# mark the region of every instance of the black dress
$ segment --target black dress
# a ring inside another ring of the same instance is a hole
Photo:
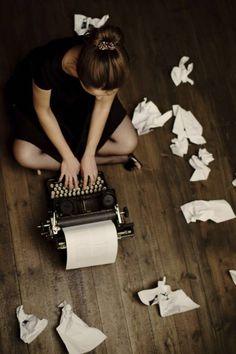
[[[32,97],[32,79],[39,88],[47,90],[51,90],[50,106],[60,126],[62,132],[71,149],[75,155],[80,160],[83,155],[86,145],[91,116],[95,101],[95,97],[87,93],[82,87],[78,79],[67,74],[62,68],[62,58],[69,49],[75,46],[83,43],[83,37],[74,37],[58,39],[50,42],[44,46],[34,49],[30,53],[17,67],[12,77],[8,82],[6,88],[8,100],[10,99],[13,115],[13,122],[15,133],[15,138],[25,140],[37,146],[44,152],[61,162],[62,158],[43,130],[39,122],[33,106]],[[97,148],[98,151],[113,133],[125,116],[126,112],[117,97],[115,97],[110,112]]]

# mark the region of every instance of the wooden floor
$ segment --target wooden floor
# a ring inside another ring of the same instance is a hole
[[[190,354],[236,353],[236,288],[228,274],[228,269],[236,269],[236,220],[218,224],[211,222],[186,224],[180,209],[180,205],[195,199],[226,199],[236,211],[236,191],[231,184],[236,166],[235,142],[236,132],[236,2],[232,0],[164,0],[121,0],[117,1],[101,0],[92,1],[64,0],[37,1],[33,0],[5,0],[0,3],[0,79],[1,89],[18,61],[32,48],[54,38],[73,34],[73,13],[80,13],[95,17],[110,13],[110,23],[118,25],[124,30],[132,65],[132,77],[119,95],[130,113],[144,96],[154,101],[162,112],[170,109],[172,104],[179,104],[186,109],[191,110],[203,126],[208,150],[213,153],[215,160],[210,166],[212,170],[207,182],[189,182],[192,171],[187,159],[198,150],[197,146],[191,146],[189,154],[183,159],[172,155],[169,148],[173,121],[147,135],[140,137],[137,155],[144,163],[143,171],[128,173],[120,166],[109,166],[102,168],[111,184],[116,190],[121,207],[128,205],[131,219],[135,224],[135,238],[120,241],[116,264],[77,270],[65,271],[61,256],[39,234],[36,226],[47,214],[44,181],[48,174],[38,177],[32,172],[18,166],[11,157],[9,147],[10,132],[7,115],[2,94],[0,104],[1,143],[0,200],[0,354],[64,354],[66,349],[55,330],[59,320],[60,312],[57,305],[65,299],[73,305],[74,312],[90,325],[100,329],[109,337],[93,353],[134,354],[174,353]],[[165,275],[173,289],[182,289],[196,302],[200,305],[200,309],[161,319],[157,307],[147,307],[141,304],[136,295],[137,291],[154,286]],[[24,305],[25,311],[50,320],[47,329],[30,345],[24,344],[19,338],[18,324],[15,315],[15,309],[20,304]],[[195,81],[195,85],[183,84],[176,88],[170,78],[170,71],[183,55],[189,55],[194,64],[194,70],[191,76]]]

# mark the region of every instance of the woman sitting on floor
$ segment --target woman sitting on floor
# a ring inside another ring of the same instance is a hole
[[[71,188],[78,185],[77,179],[78,173],[82,175],[85,187],[89,180],[92,184],[97,176],[97,164],[120,163],[128,163],[128,167],[142,167],[139,162],[132,154],[137,144],[137,135],[127,114],[117,97],[117,93],[127,77],[129,69],[128,56],[123,44],[123,35],[119,28],[107,25],[97,29],[93,29],[84,36],[78,36],[55,40],[42,47],[34,49],[18,66],[8,85],[14,114],[15,138],[13,149],[14,155],[20,165],[33,169],[60,170],[60,180],[64,179],[65,185]]]

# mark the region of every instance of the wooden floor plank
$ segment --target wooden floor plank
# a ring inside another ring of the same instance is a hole
[[[27,347],[21,344],[19,340],[12,341],[12,338],[17,338],[19,334],[19,327],[17,322],[15,313],[16,307],[21,304],[21,295],[19,287],[19,282],[17,278],[17,270],[14,251],[12,245],[12,240],[11,229],[7,212],[8,207],[7,206],[6,197],[4,187],[4,182],[2,174],[2,165],[0,171],[0,198],[1,202],[0,215],[0,243],[1,247],[0,268],[0,280],[1,286],[0,297],[1,305],[0,320],[1,324],[0,339],[0,343],[1,351],[5,353],[10,352],[15,354],[20,353],[18,354],[28,353]]]

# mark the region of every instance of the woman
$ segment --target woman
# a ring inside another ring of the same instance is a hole
[[[130,120],[116,95],[128,75],[128,57],[123,44],[123,35],[119,28],[111,26],[104,26],[98,29],[93,29],[83,37],[64,38],[53,41],[42,47],[34,49],[29,55],[18,67],[8,86],[14,108],[14,118],[16,129],[16,137],[13,148],[14,155],[19,164],[28,168],[37,169],[60,170],[60,181],[64,178],[66,186],[70,188],[78,186],[77,175],[81,173],[85,189],[88,182],[94,183],[97,176],[97,164],[128,162],[139,168],[141,164],[131,155],[137,144],[137,136]]]

